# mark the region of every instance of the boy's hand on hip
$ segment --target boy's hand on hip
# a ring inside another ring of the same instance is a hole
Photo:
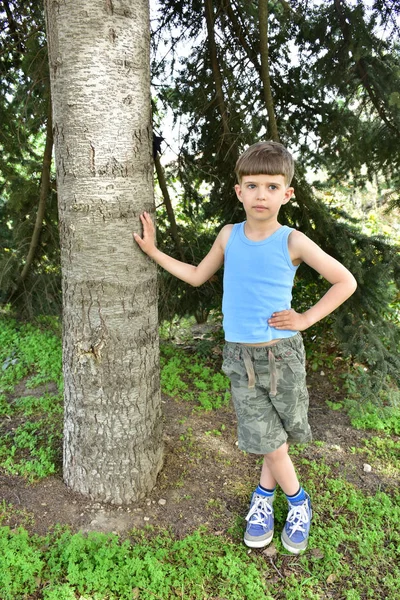
[[[293,309],[285,310],[273,313],[270,319],[268,319],[268,324],[276,329],[299,331],[303,331],[309,327],[309,324],[304,314],[298,313]]]
[[[156,249],[155,242],[155,229],[154,224],[150,216],[147,212],[145,212],[139,216],[142,223],[143,229],[143,237],[140,237],[137,233],[133,233],[133,237],[139,246],[144,252],[150,256],[153,254]]]

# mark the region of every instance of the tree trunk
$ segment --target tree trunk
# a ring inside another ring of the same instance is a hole
[[[66,0],[45,0],[46,19],[53,106],[53,121],[58,185],[63,293],[63,362],[65,390],[64,447],[64,480],[69,487],[94,499],[119,504],[133,502],[145,496],[153,487],[162,464],[161,409],[159,374],[157,299],[157,276],[155,264],[140,251],[134,242],[132,232],[139,229],[139,215],[143,210],[154,213],[149,51],[150,32],[148,0],[105,0],[101,2]]]

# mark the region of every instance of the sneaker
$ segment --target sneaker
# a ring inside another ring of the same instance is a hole
[[[272,539],[274,531],[273,502],[275,496],[263,496],[254,492],[252,498],[249,512],[246,517],[247,525],[244,537],[244,543],[251,548],[261,548],[267,546]]]
[[[306,493],[306,498],[304,501],[294,504],[289,503],[289,510],[285,526],[282,532],[281,538],[283,546],[289,551],[294,554],[298,554],[306,549],[308,542],[309,533],[312,516],[312,510],[310,497]]]

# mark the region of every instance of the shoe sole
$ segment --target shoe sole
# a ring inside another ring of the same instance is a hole
[[[303,548],[298,548],[290,546],[281,538],[282,546],[283,544],[284,548],[293,554],[297,555],[306,550],[307,546],[306,546]]]
[[[261,540],[247,540],[245,537],[244,540],[245,545],[251,548],[262,548],[268,545],[272,540],[273,536],[273,532],[272,532],[269,538],[268,538]]]

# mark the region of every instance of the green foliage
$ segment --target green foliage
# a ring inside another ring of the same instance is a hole
[[[92,598],[114,600],[151,599],[155,597],[172,598],[186,597],[192,600],[218,596],[239,600],[246,597],[250,600],[271,600],[271,596],[267,593],[255,561],[247,555],[245,549],[226,540],[212,536],[201,530],[181,540],[175,540],[166,533],[147,539],[138,533],[135,543],[119,540],[117,536],[91,533],[87,536],[65,532],[57,532],[44,538],[30,537],[22,528],[14,532],[2,527],[0,540],[4,542],[2,547],[0,585],[3,600],[17,600],[41,588],[41,581],[46,582],[43,588],[43,600],[50,600],[75,598],[76,593]]]
[[[0,25],[2,33],[2,51],[0,57],[0,118],[2,125],[2,133],[0,143],[0,303],[7,303],[12,297],[14,309],[31,318],[35,314],[58,314],[60,310],[60,276],[55,179],[52,175],[52,188],[47,197],[45,217],[35,260],[23,285],[17,289],[18,279],[26,260],[36,218],[43,165],[44,146],[49,108],[49,74],[44,22],[43,5],[37,2],[16,0],[11,3],[7,2],[7,9],[0,8]]]
[[[159,296],[159,316],[161,321],[166,320],[171,321],[177,316],[194,315],[198,323],[206,323],[209,313],[216,310],[220,311],[222,294],[222,272],[220,271],[207,282],[201,286],[196,288],[170,275],[167,271],[161,270],[159,276],[160,291]],[[198,265],[210,249],[215,239],[218,225],[210,216],[207,220],[204,213],[207,204],[205,200],[195,208],[190,206],[188,208],[182,207],[182,198],[174,189],[174,178],[170,179],[171,190],[181,202],[176,202],[175,215],[182,240],[182,246],[186,262]],[[162,203],[157,210],[157,243],[168,254],[182,260],[182,256],[178,252],[174,241],[169,234],[169,223],[166,211]],[[196,182],[192,181],[192,186],[196,187]]]
[[[357,402],[348,398],[344,404],[344,406],[350,416],[352,425],[358,429],[368,429],[385,432],[394,435],[400,435],[400,402],[387,406],[378,405],[372,402],[364,403]]]
[[[44,564],[42,558],[42,554],[38,546],[36,538],[30,538],[27,532],[22,528],[12,531],[7,527],[0,527],[0,589],[1,597],[5,600],[17,600],[21,598],[26,598],[27,594],[31,594],[40,586],[40,577]]]
[[[5,417],[0,427],[0,467],[9,473],[26,477],[31,481],[55,473],[59,466],[62,435],[62,389],[61,342],[58,333],[58,322],[54,320],[40,320],[37,325],[18,323],[14,320],[5,318],[0,321],[0,401],[0,417]],[[22,381],[31,390],[40,385],[46,389],[47,385],[57,384],[59,392],[55,394],[47,392],[20,396],[13,394],[14,387]]]
[[[228,404],[230,399],[229,384],[229,379],[221,373],[216,371],[215,364],[197,355],[191,355],[170,344],[162,343],[161,348],[161,382],[162,392],[181,400],[196,402],[199,410],[212,410]]]
[[[381,474],[389,478],[400,477],[400,465],[398,460],[400,453],[400,440],[394,439],[390,435],[381,433],[379,436],[375,436],[363,440],[363,445],[359,447],[352,447],[352,454],[364,455],[366,461],[372,465],[374,472]]]
[[[60,391],[62,387],[62,355],[60,338],[42,321],[40,326],[20,323],[13,319],[4,318],[0,320],[0,393],[12,390],[16,384],[24,378],[30,375],[30,379],[27,383],[28,387],[33,388],[41,384],[56,382]],[[57,321],[53,324],[57,328]]]
[[[2,436],[0,443],[0,467],[11,474],[24,476],[31,481],[42,478],[55,473],[58,469],[62,436],[62,416],[56,419],[49,416],[32,422],[28,421]],[[59,400],[58,406],[62,406]]]

